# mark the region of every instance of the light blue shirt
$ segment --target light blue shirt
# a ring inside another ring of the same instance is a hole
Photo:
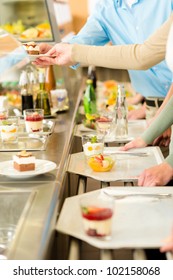
[[[110,41],[115,45],[122,45],[127,44],[142,43],[157,29],[168,19],[173,10],[173,0],[136,0],[131,8],[128,7],[125,0],[100,0],[92,14],[88,19],[85,25],[78,34],[71,39],[70,43],[86,44],[91,45],[104,45]],[[128,70],[130,76],[131,82],[135,90],[140,93],[145,97],[150,96],[154,96],[165,97],[172,81],[172,75],[165,62],[164,61],[146,71],[140,70]]]

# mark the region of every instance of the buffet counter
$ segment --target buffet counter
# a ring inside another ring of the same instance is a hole
[[[64,186],[68,156],[72,148],[73,140],[73,131],[75,123],[75,119],[80,100],[79,94],[81,85],[81,79],[73,79],[71,87],[71,92],[69,92],[70,106],[69,111],[58,114],[54,120],[55,122],[54,132],[49,137],[48,143],[45,151],[34,151],[33,153],[37,159],[47,160],[55,162],[57,164],[57,168],[51,172],[23,179],[0,175],[0,199],[3,193],[6,197],[6,222],[15,223],[16,228],[15,237],[11,243],[10,249],[7,254],[7,259],[34,259],[49,259],[51,254],[51,245],[54,238],[55,228],[58,212],[64,196]],[[12,155],[16,152],[6,152],[0,152],[1,161],[12,160]],[[19,198],[24,194],[26,194],[24,206],[22,206],[22,199]],[[18,195],[8,203],[9,195]],[[16,214],[18,211],[21,207],[21,213]],[[0,216],[0,222],[4,218]],[[12,216],[16,217],[14,222]]]

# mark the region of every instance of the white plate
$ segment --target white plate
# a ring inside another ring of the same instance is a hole
[[[31,171],[25,171],[21,172],[14,169],[13,166],[13,162],[12,160],[8,161],[0,162],[0,175],[3,175],[14,178],[19,179],[27,178],[35,176],[49,172],[55,169],[56,169],[57,165],[53,162],[52,161],[36,159],[36,166],[35,170]]]

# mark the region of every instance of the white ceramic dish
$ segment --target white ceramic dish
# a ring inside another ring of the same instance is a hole
[[[13,166],[13,162],[12,160],[8,161],[0,162],[0,175],[4,175],[12,178],[21,179],[32,177],[49,172],[53,170],[57,167],[56,163],[52,162],[52,161],[36,159],[36,169],[33,171],[26,171],[20,172],[14,169]]]

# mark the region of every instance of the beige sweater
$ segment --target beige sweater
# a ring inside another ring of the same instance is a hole
[[[152,35],[142,44],[137,44],[110,46],[95,46],[81,45],[75,44],[72,48],[72,60],[76,62],[83,63],[89,65],[94,65],[104,67],[120,69],[144,70],[149,68],[165,59],[166,45],[167,40],[170,28],[173,21],[173,13],[168,20]]]

